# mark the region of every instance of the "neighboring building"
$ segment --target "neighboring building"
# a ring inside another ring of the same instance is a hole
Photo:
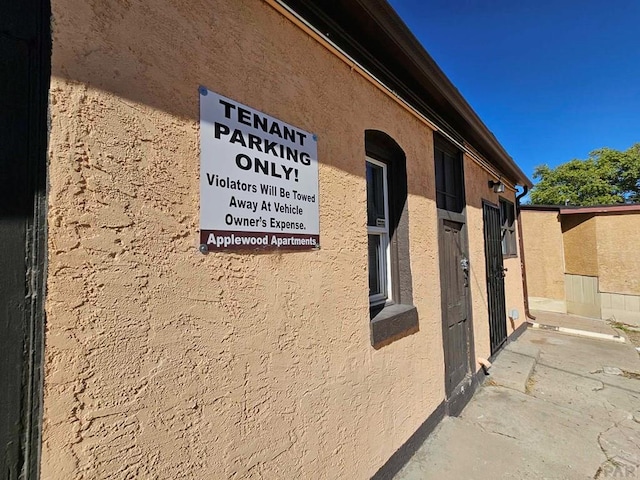
[[[615,320],[640,325],[640,261],[637,237],[640,230],[640,205],[631,204],[587,207],[561,206],[521,206],[523,236],[526,255],[529,260],[526,271],[530,308],[541,310],[575,314],[589,317]]]
[[[256,0],[186,2],[25,0],[23,8],[0,7],[0,58],[13,67],[2,71],[12,82],[0,82],[4,121],[2,166],[13,175],[8,191],[16,208],[3,213],[5,296],[8,319],[2,326],[3,426],[4,472],[48,479],[98,478],[366,478],[390,474],[444,415],[460,412],[483,374],[477,359],[490,357],[525,326],[515,189],[531,183],[386,2],[355,0],[336,2]],[[226,167],[236,169],[237,178],[204,167],[227,161],[227,149],[241,149]],[[270,213],[269,197],[289,199],[277,208],[282,222]],[[228,204],[216,197],[224,188],[238,192]],[[221,217],[233,233],[213,225]]]

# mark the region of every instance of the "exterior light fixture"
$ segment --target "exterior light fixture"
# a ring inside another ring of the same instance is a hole
[[[503,182],[499,180],[500,181],[495,181],[491,180],[488,182],[489,188],[493,189],[494,193],[504,193],[505,189],[505,186]]]

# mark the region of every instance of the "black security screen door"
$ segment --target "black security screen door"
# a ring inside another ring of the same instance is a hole
[[[504,275],[501,235],[501,222],[500,211],[498,207],[485,202],[483,208],[486,269],[488,312],[489,319],[491,354],[496,353],[505,342],[507,338]]]

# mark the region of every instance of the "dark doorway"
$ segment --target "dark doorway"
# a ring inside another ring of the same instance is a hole
[[[501,219],[500,208],[485,201],[483,207],[486,271],[488,310],[490,333],[491,355],[497,352],[506,341],[507,337],[504,276],[505,278],[505,270],[503,264],[501,229]]]
[[[442,322],[443,326],[443,343],[445,367],[445,389],[450,413],[456,414],[465,404],[465,396],[472,390],[464,386],[470,385],[473,353],[473,336],[469,304],[468,259],[468,244],[466,236],[466,217],[462,153],[453,145],[438,135],[434,135],[434,152],[436,184],[436,199],[438,218]]]
[[[47,135],[47,103],[50,74],[50,8],[48,2],[37,0],[23,0],[0,3],[0,177],[2,184],[0,191],[0,333],[0,446],[1,477],[8,480],[38,478],[38,454],[40,446],[41,367],[42,363],[44,314],[43,303],[44,292],[46,161]]]
[[[453,395],[457,387],[470,372],[470,347],[471,341],[468,302],[468,262],[463,234],[464,224],[446,219],[440,219],[440,264],[444,346],[445,364],[446,394],[448,398]]]

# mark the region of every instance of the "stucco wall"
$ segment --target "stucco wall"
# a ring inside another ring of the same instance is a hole
[[[269,6],[257,0],[190,2],[79,2],[53,0],[53,75],[51,91],[49,250],[42,479],[103,478],[369,478],[444,399],[432,132]],[[203,254],[198,253],[199,138],[197,86],[201,85],[319,135],[321,251],[267,255]],[[406,152],[413,292],[420,319],[420,331],[375,351],[369,341],[364,163],[364,130],[377,128],[391,135]],[[483,268],[479,235],[470,237],[477,267]],[[486,334],[477,334],[479,345],[486,341]],[[476,328],[486,323],[478,313]],[[469,220],[477,228],[477,211]]]
[[[522,210],[521,217],[526,263],[527,286],[530,299],[534,298],[542,300],[556,300],[561,302],[565,301],[564,270],[564,252],[562,231],[557,211],[544,211]]]
[[[627,213],[622,215],[608,214],[596,215],[595,220],[597,235],[597,256],[600,292],[604,292],[631,295],[640,295],[640,256],[638,251],[640,230],[640,213]]]
[[[504,265],[507,270],[505,278],[505,293],[507,321],[507,334],[509,335],[523,323],[526,322],[524,306],[524,299],[522,285],[522,273],[520,259],[519,257],[513,257],[504,260]],[[517,319],[510,317],[514,309],[517,310]]]
[[[476,356],[486,358],[491,355],[487,295],[486,272],[484,242],[484,229],[482,201],[486,200],[498,206],[500,195],[515,204],[515,194],[509,191],[501,195],[494,193],[488,186],[488,180],[496,180],[465,155],[465,184],[467,208],[467,224],[469,240],[470,280],[470,290],[472,298],[473,319]],[[507,320],[507,333],[510,334],[525,321],[521,278],[521,270],[519,257],[505,260],[503,265],[508,269],[505,278],[505,295],[507,316],[512,308],[519,309],[519,319],[515,321]]]
[[[613,214],[567,214],[562,216],[561,225],[558,219],[558,211],[522,210],[524,238],[527,260],[527,276],[531,307],[545,310],[562,311],[596,317],[609,318],[613,316],[619,319],[636,322],[640,311],[640,277],[637,273],[640,268],[635,239],[640,228],[640,214],[635,213]],[[566,265],[566,276],[563,270],[563,261]]]
[[[573,214],[569,215],[563,215],[561,222],[563,237],[563,243],[565,263],[565,273],[574,275],[593,276],[598,276],[597,238],[596,235],[596,220],[592,214]]]

